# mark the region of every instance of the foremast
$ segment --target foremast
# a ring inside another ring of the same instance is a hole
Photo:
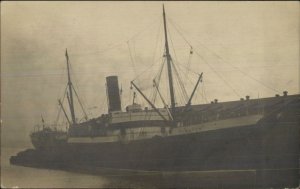
[[[172,60],[169,51],[168,39],[167,30],[166,16],[165,11],[164,4],[163,7],[163,19],[164,25],[165,43],[165,50],[166,50],[165,54],[167,62],[168,76],[169,82],[169,86],[171,102],[171,113],[174,113],[175,107],[175,100],[174,89],[173,82],[172,71],[171,62]]]
[[[69,59],[67,49],[66,50],[66,54],[65,52],[67,67],[68,77],[68,81],[69,95],[66,96],[70,97],[68,99],[71,115],[72,123],[73,125],[76,124],[75,113],[73,99],[72,83],[71,81],[69,63]]]

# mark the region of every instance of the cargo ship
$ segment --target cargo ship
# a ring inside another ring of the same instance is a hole
[[[119,85],[117,76],[106,76],[106,89],[108,101],[108,113],[82,122],[78,122],[76,118],[73,100],[74,93],[77,95],[72,83],[69,67],[69,56],[66,50],[66,59],[68,75],[68,81],[65,94],[69,107],[70,118],[60,99],[59,104],[69,125],[68,130],[64,132],[46,128],[32,133],[30,137],[35,149],[23,152],[11,158],[11,164],[30,165],[63,168],[80,167],[78,168],[90,167],[94,169],[103,168],[110,168],[126,170],[158,171],[163,172],[213,172],[238,173],[234,177],[238,178],[241,172],[251,172],[251,176],[255,181],[255,187],[297,187],[299,183],[299,174],[300,94],[290,95],[285,90],[281,95],[277,94],[272,97],[253,99],[248,96],[235,101],[220,102],[216,99],[210,103],[194,105],[192,101],[197,90],[202,81],[204,73],[200,73],[193,89],[185,105],[181,106],[176,105],[173,80],[174,64],[169,48],[168,36],[165,10],[163,7],[163,18],[165,47],[163,55],[167,69],[170,104],[169,106],[161,95],[158,78],[153,80],[153,86],[164,105],[161,109],[146,95],[135,82],[131,80],[131,86],[148,104],[150,108],[144,108],[139,104],[135,102],[136,93],[134,93],[133,102],[122,111]],[[246,177],[235,180],[222,180],[223,185],[242,187]]]

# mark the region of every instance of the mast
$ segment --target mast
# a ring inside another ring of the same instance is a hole
[[[175,103],[174,89],[173,84],[172,72],[171,61],[171,57],[169,51],[168,39],[167,34],[167,30],[166,19],[164,5],[163,6],[163,16],[164,26],[165,42],[166,56],[167,62],[168,76],[169,82],[169,86],[171,102],[171,112],[174,113]]]
[[[72,82],[71,81],[70,75],[69,64],[69,59],[67,49],[66,50],[66,54],[65,54],[67,62],[68,79],[68,85],[70,97],[69,101],[70,113],[71,111],[72,124],[76,124],[75,115],[73,100]]]

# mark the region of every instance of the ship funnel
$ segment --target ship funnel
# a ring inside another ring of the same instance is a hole
[[[109,76],[107,77],[106,78],[107,91],[108,103],[109,106],[108,109],[109,112],[116,111],[121,111],[121,102],[119,88],[118,81],[118,77],[116,76]]]

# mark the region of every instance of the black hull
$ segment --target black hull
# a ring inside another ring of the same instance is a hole
[[[217,182],[221,180],[223,187],[229,187],[249,185],[259,187],[297,187],[299,184],[299,121],[294,112],[288,112],[281,118],[274,114],[265,118],[257,124],[246,126],[178,136],[155,138],[139,141],[135,141],[128,144],[121,143],[99,144],[68,144],[63,147],[45,151],[33,151],[21,154],[11,159],[11,163],[16,164],[43,166],[62,169],[67,169],[88,170],[92,172],[105,167],[109,168],[139,170],[156,171],[167,173],[187,173],[196,172],[207,175],[215,175],[210,177],[212,182]],[[198,177],[199,185],[204,183]]]

